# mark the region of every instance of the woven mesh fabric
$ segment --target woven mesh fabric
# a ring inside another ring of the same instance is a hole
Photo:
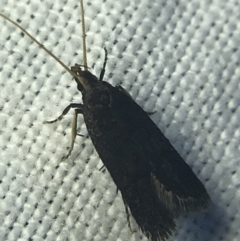
[[[87,36],[88,62],[92,72],[98,76],[102,66],[104,54],[103,46],[107,47],[109,54],[106,72],[104,79],[114,85],[121,84],[144,110],[154,113],[151,117],[204,184],[211,197],[213,204],[208,211],[183,217],[178,220],[175,235],[169,240],[188,241],[221,241],[240,241],[240,155],[239,151],[240,135],[239,121],[240,117],[240,2],[236,0],[133,0],[129,1],[99,0],[85,0],[85,15]],[[147,240],[132,220],[133,234],[128,227],[124,206],[120,194],[116,192],[116,187],[107,171],[99,171],[102,164],[88,136],[82,117],[79,117],[79,132],[85,137],[78,137],[71,157],[63,163],[59,161],[67,153],[71,138],[71,112],[60,122],[50,125],[43,125],[42,121],[56,118],[70,102],[81,102],[81,97],[71,76],[57,63],[13,25],[0,18],[0,150],[0,241],[27,240],[41,241],[66,240],[94,241],[109,240],[128,241]],[[82,62],[81,26],[78,0],[61,0],[49,2],[49,0],[1,0],[0,11],[15,20],[19,20],[21,26],[25,28],[68,66]]]

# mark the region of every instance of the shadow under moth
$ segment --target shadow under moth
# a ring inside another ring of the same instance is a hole
[[[78,114],[82,114],[90,137],[95,148],[101,159],[111,176],[121,194],[126,210],[128,222],[130,213],[142,231],[151,241],[162,241],[167,239],[175,230],[175,219],[180,215],[193,211],[197,211],[205,209],[209,206],[210,198],[204,186],[191,169],[184,161],[168,140],[162,133],[147,114],[131,97],[121,86],[113,86],[103,80],[107,58],[107,50],[105,49],[105,59],[99,79],[88,70],[87,64],[83,0],[81,0],[83,41],[83,56],[84,64],[74,66],[70,69],[42,45],[17,23],[0,13],[1,16],[12,23],[20,29],[64,67],[74,78],[77,84],[77,88],[82,94],[82,104],[78,103],[72,103],[66,107],[61,116],[52,121],[47,121],[44,123],[52,123],[62,119],[72,107],[75,111],[72,128],[72,141],[70,150],[65,158],[69,157],[73,149],[75,139],[77,135],[77,118]]]

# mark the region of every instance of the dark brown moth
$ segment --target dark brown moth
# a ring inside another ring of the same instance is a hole
[[[130,213],[142,231],[151,241],[160,241],[165,240],[172,234],[175,229],[175,220],[179,215],[194,211],[205,209],[209,206],[210,198],[204,186],[191,169],[184,161],[171,144],[146,113],[131,97],[121,86],[113,86],[103,80],[107,58],[107,52],[105,48],[105,60],[99,78],[92,74],[88,69],[87,64],[83,0],[81,0],[82,17],[84,64],[80,65],[77,64],[70,69],[66,66],[26,31],[17,24],[1,13],[0,15],[19,28],[56,60],[73,76],[77,84],[77,88],[82,94],[82,103],[72,103],[66,107],[61,116],[54,120],[44,123],[52,123],[62,119],[72,107],[75,111],[72,132],[72,141],[70,149],[65,158],[69,157],[73,149],[76,136],[77,122],[77,118],[78,114],[82,114],[90,137],[101,159],[111,176],[122,196],[126,209],[128,221]]]

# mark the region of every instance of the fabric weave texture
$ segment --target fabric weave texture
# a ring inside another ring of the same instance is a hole
[[[88,64],[93,73],[99,76],[102,67],[104,55],[103,47],[106,46],[109,56],[104,80],[114,85],[120,84],[130,93],[135,101],[146,111],[154,113],[151,117],[203,183],[211,197],[213,204],[207,211],[188,215],[177,220],[177,232],[168,240],[181,241],[236,241],[240,240],[240,123],[240,2],[236,0],[129,0],[85,0],[85,16],[87,37]],[[68,160],[60,162],[61,158],[66,154],[70,145],[72,111],[62,121],[51,125],[44,125],[42,121],[56,118],[70,102],[81,103],[81,97],[71,76],[57,63],[18,29],[0,17],[0,199],[0,241],[44,241],[62,240],[80,241],[130,241],[147,240],[132,219],[133,233],[129,230],[123,202],[107,170],[99,170],[103,166],[90,140],[82,116],[78,121],[78,132],[85,136],[77,138],[73,152]],[[1,0],[0,11],[19,23],[69,67],[77,63],[82,64],[81,24],[79,2],[75,0],[61,0],[49,2],[48,0]]]

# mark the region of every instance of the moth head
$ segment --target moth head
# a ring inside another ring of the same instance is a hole
[[[109,107],[111,104],[112,100],[111,95],[109,89],[109,84],[100,80],[88,70],[82,70],[80,65],[76,65],[70,69],[76,74],[74,75],[78,77],[74,77],[75,81],[77,82],[77,86],[78,90],[82,93],[83,97],[83,101],[89,108],[98,107]]]
[[[98,78],[89,71],[87,70],[82,70],[82,68],[83,66],[76,64],[74,65],[76,66],[71,67],[71,70],[73,73],[74,78],[77,84],[77,87],[79,91],[83,93],[94,87],[97,82],[99,82]]]

